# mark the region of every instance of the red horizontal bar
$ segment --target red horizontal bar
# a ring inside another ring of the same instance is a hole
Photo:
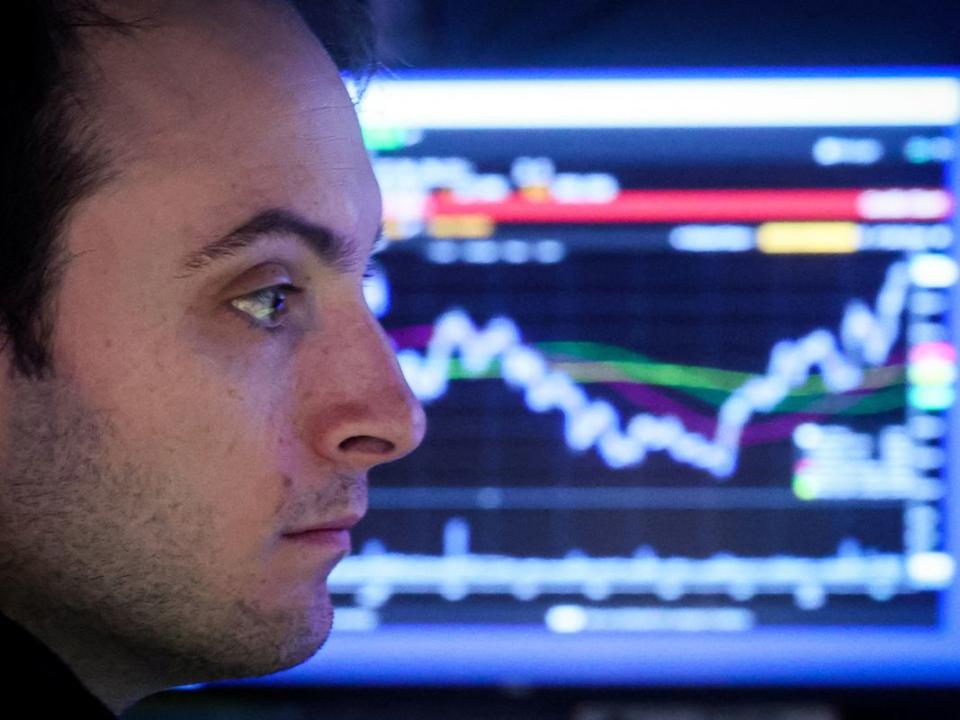
[[[948,209],[933,214],[912,208],[909,202],[901,209],[899,203],[890,203],[890,209],[880,213],[864,210],[865,193],[874,193],[872,207],[885,204],[876,202],[876,194],[898,192],[893,190],[833,189],[741,190],[623,190],[610,202],[591,203],[529,200],[516,192],[502,202],[459,202],[449,192],[433,195],[427,206],[427,217],[474,215],[486,216],[499,223],[662,223],[685,222],[758,222],[776,220],[878,221],[885,220],[942,220],[952,212],[952,202],[944,189],[928,188],[901,192],[943,193]]]

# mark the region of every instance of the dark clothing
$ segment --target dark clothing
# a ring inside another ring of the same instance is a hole
[[[87,690],[63,661],[25,629],[0,614],[0,716],[12,718],[68,718],[79,720],[116,720],[116,716],[97,698]]]

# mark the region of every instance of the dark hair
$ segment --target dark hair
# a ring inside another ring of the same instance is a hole
[[[98,141],[93,119],[85,109],[81,29],[94,27],[129,34],[149,28],[149,21],[123,22],[103,12],[95,0],[13,0],[0,23],[0,45],[3,53],[0,74],[0,112],[4,118],[0,133],[0,346],[11,351],[14,370],[28,377],[41,377],[51,372],[50,342],[54,327],[54,301],[60,275],[68,259],[61,235],[70,210],[110,176],[110,159],[104,143]],[[299,12],[340,69],[364,80],[376,70],[373,26],[365,3],[360,0],[286,0]]]

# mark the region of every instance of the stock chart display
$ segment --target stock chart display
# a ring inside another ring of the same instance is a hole
[[[649,641],[720,643],[733,658],[756,637],[779,653],[791,637],[817,638],[824,656],[852,629],[875,639],[949,635],[949,596],[955,580],[949,443],[957,367],[951,310],[959,271],[955,257],[953,174],[957,92],[954,82],[829,80],[616,82],[616,92],[599,81],[499,83],[392,82],[393,95],[373,87],[364,130],[384,197],[384,245],[366,296],[395,345],[405,377],[428,411],[429,434],[415,455],[372,473],[369,514],[354,534],[354,551],[329,578],[337,607],[334,647],[411,630],[434,638],[436,656],[471,658],[470,642],[486,633],[618,642],[621,661]],[[504,644],[501,667],[526,650]]]

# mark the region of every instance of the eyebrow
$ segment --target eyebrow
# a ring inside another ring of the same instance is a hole
[[[243,250],[277,236],[289,236],[299,240],[324,263],[340,272],[347,272],[356,267],[361,261],[358,243],[342,236],[326,227],[312,223],[291,210],[273,208],[258,213],[230,232],[199,249],[186,254],[179,265],[184,272],[176,278],[185,278],[221,259],[238,255]],[[379,233],[371,240],[371,252],[380,237]]]

